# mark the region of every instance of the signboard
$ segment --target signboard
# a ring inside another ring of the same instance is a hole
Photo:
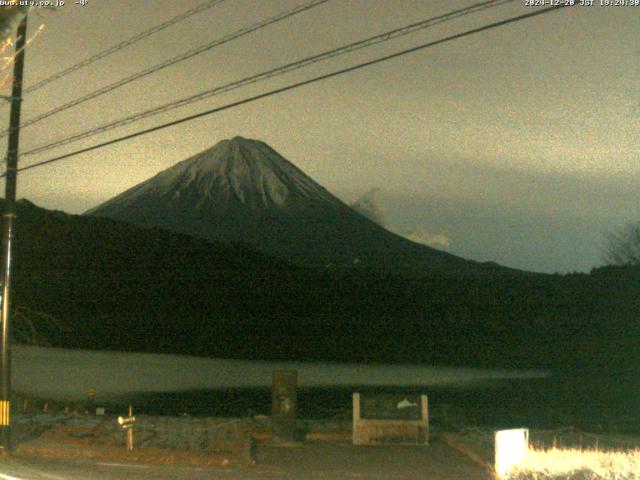
[[[389,395],[381,394],[377,395],[367,394],[360,394],[360,418],[364,419],[391,420],[421,420],[423,417],[421,395]]]
[[[278,370],[273,373],[272,396],[272,430],[274,441],[291,442],[295,441],[296,425],[297,397],[297,371],[293,370]]]
[[[416,445],[428,445],[429,430],[428,411],[428,400],[426,395],[414,394],[365,394],[353,393],[353,445],[376,445],[393,444]]]
[[[522,462],[526,456],[528,451],[529,435],[529,430],[524,428],[517,429],[503,430],[494,432],[495,464],[495,470],[498,478],[508,478],[511,470]]]

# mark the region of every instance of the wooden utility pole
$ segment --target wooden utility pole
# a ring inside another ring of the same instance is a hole
[[[18,25],[16,40],[10,115],[10,123],[6,164],[5,191],[5,211],[3,217],[2,258],[2,268],[1,279],[2,291],[0,300],[1,304],[1,339],[0,358],[1,372],[0,379],[1,383],[0,400],[0,428],[2,448],[2,456],[7,457],[11,450],[10,398],[11,394],[10,321],[10,296],[13,229],[17,183],[17,172],[21,102],[27,26],[27,16]]]

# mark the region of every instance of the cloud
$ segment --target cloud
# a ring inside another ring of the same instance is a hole
[[[396,231],[394,232],[412,241],[433,247],[438,248],[448,249],[451,243],[451,239],[444,233],[432,233],[420,228],[414,228],[403,231]]]
[[[370,220],[382,226],[386,226],[386,220],[385,215],[380,205],[380,189],[375,188],[366,192],[354,202],[350,204],[350,207]]]
[[[428,231],[421,226],[403,227],[393,224],[387,219],[382,206],[381,196],[381,192],[379,188],[375,188],[366,192],[355,201],[350,204],[350,207],[377,224],[396,234],[415,242],[436,248],[444,249],[448,249],[451,243],[451,239],[443,232],[434,233]]]

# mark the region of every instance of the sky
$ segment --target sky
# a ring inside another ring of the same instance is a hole
[[[374,201],[387,229],[466,258],[541,272],[587,271],[602,264],[607,235],[628,222],[639,221],[640,175],[638,130],[640,115],[640,6],[600,6],[597,0],[593,6],[575,6],[483,32],[76,157],[19,174],[18,195],[46,208],[79,214],[184,159],[235,135],[262,140],[348,204],[367,194]],[[357,40],[476,3],[468,0],[331,0],[326,3],[156,73],[22,130],[22,152],[83,130]],[[26,54],[25,87],[204,2],[161,0],[89,0],[84,7],[68,0],[63,8],[33,10],[28,21],[31,38]],[[304,0],[228,0],[25,96],[21,118],[26,120],[134,73],[292,7]],[[315,76],[539,8],[516,1],[199,102],[54,150],[20,158],[22,166]],[[0,127],[7,128],[9,108],[0,109]]]

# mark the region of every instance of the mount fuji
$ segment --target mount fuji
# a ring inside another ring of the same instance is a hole
[[[349,207],[262,141],[234,137],[177,164],[88,211],[86,215],[101,216],[144,226],[159,227],[213,241],[244,242],[259,250],[299,265],[325,269],[350,269],[416,273],[433,271],[466,273],[503,270],[494,264],[484,264],[464,259],[408,240],[390,232]]]

